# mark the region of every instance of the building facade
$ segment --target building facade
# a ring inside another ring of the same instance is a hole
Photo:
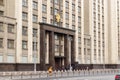
[[[84,69],[88,67],[92,69],[93,68],[115,68],[119,67],[120,55],[120,49],[119,51],[120,44],[119,37],[120,31],[119,29],[120,23],[119,17],[120,17],[119,13],[120,5],[120,0],[0,0],[0,56],[0,64],[1,70],[33,70],[33,64],[37,63],[37,70],[47,70],[48,67],[53,66],[54,69],[62,69],[64,68],[69,69],[71,65],[74,68],[80,69]]]

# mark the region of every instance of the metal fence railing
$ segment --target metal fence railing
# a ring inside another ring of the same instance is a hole
[[[95,69],[93,70],[82,70],[68,71],[64,70],[66,71],[54,71],[51,73],[50,73],[47,71],[35,71],[37,72],[31,71],[25,71],[11,72],[0,72],[0,78],[1,80],[4,79],[9,79],[7,80],[16,79],[27,79],[31,78],[29,79],[36,78],[45,78],[52,77],[57,78],[64,77],[62,78],[66,77],[70,77],[71,75],[71,77],[82,76],[90,76],[105,75],[116,74],[120,72],[120,70],[116,69]]]

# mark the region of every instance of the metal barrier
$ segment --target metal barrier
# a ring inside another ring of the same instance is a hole
[[[64,77],[62,78],[66,77],[70,77],[71,75],[71,77],[84,76],[90,76],[103,75],[116,74],[120,72],[120,70],[116,69],[96,69],[92,70],[80,70],[68,71],[64,70],[66,71],[53,71],[51,74],[51,76],[48,71],[35,71],[37,72],[31,71],[25,71],[11,72],[0,72],[0,79],[10,79],[8,80],[17,79],[27,79],[31,78],[29,79],[34,78],[46,78],[53,77],[57,78]]]

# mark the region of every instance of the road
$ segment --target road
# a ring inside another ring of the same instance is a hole
[[[57,78],[53,77],[44,78],[30,79],[23,79],[26,80],[114,80],[114,76],[116,75],[103,75],[101,76],[85,76],[77,77],[79,76],[75,77],[59,77]]]

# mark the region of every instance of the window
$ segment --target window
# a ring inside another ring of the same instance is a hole
[[[81,8],[82,7],[78,6],[78,12],[81,13]]]
[[[68,21],[69,17],[69,13],[66,12],[66,18]]]
[[[12,63],[15,62],[15,57],[11,55],[8,55],[7,57],[7,61],[8,63]]]
[[[55,40],[58,40],[59,38],[57,34],[55,34]]]
[[[22,41],[22,49],[27,49],[27,41]]]
[[[7,42],[8,48],[14,48],[14,40],[10,39],[9,38]]]
[[[42,6],[42,11],[43,13],[47,13],[47,7],[44,3]]]
[[[0,11],[0,16],[3,16],[4,14],[4,12],[2,11]]]
[[[33,15],[33,22],[37,22],[38,18],[37,20],[37,15]]]
[[[28,16],[29,15],[25,12],[22,13],[22,18],[23,20],[27,20]]]
[[[55,45],[55,52],[59,52],[59,45]]]
[[[81,30],[81,29],[82,28],[78,27],[78,31],[80,34]]]
[[[3,22],[0,22],[0,31],[3,31]]]
[[[28,0],[22,0],[22,6],[23,6],[27,7],[28,5]]]
[[[53,7],[51,7],[51,15],[53,15]]]
[[[78,22],[81,23],[81,18],[82,17],[78,16]]]
[[[72,25],[72,29],[75,29],[75,25]]]
[[[3,40],[4,39],[0,38],[0,48],[3,48]]]
[[[37,50],[37,42],[33,42],[33,50]]]
[[[69,9],[69,2],[67,0],[65,4],[67,9],[68,7]]]
[[[75,11],[75,4],[72,4],[72,10]]]
[[[54,10],[55,16],[58,12],[58,9],[55,8]]]
[[[42,17],[42,22],[46,23],[47,21],[46,17]]]
[[[66,28],[69,28],[69,24],[67,22],[66,24]]]
[[[0,55],[0,62],[3,62],[3,55]]]
[[[37,37],[37,29],[33,29],[33,37]]]
[[[22,29],[22,35],[27,35],[28,31],[27,29],[29,29],[27,27],[23,26]]]
[[[22,60],[21,58],[22,62],[23,63],[27,63],[28,61],[28,60],[27,56],[22,56]]]
[[[72,21],[75,22],[75,15],[72,15]]]
[[[81,38],[79,36],[78,41],[78,43],[81,43]]]
[[[54,0],[55,4],[59,4],[59,0]]]
[[[3,0],[0,0],[0,5],[3,5]]]
[[[14,33],[14,25],[12,24],[8,24],[8,33]]]
[[[37,10],[38,8],[38,3],[34,1],[33,2],[33,9]]]

